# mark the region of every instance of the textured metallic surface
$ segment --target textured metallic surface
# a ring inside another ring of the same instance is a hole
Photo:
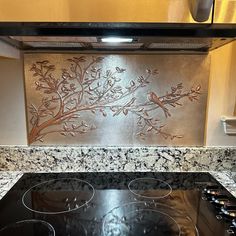
[[[210,60],[209,56],[201,55],[109,55],[89,54],[85,55],[71,54],[25,54],[25,74],[28,123],[28,136],[30,144],[80,144],[85,145],[89,144],[102,145],[146,145],[203,145],[208,81]]]
[[[232,24],[236,24],[236,0],[215,0],[215,10],[214,19],[214,23],[224,24],[228,24],[228,23]]]

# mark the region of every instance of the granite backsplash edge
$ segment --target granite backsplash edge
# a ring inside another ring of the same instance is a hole
[[[42,172],[81,171],[167,171],[236,171],[236,147],[149,147],[101,147],[79,146],[0,146],[0,171]]]

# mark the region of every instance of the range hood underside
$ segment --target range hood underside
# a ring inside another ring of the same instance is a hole
[[[1,38],[11,44],[16,46],[22,50],[29,51],[35,50],[40,51],[59,51],[57,50],[70,51],[76,50],[83,51],[131,51],[142,52],[171,51],[202,52],[206,52],[215,49],[224,45],[234,40],[233,38],[209,38],[167,37],[133,37],[133,42],[129,43],[102,43],[100,37],[56,37],[26,36],[20,37],[15,36],[15,37],[7,37]]]
[[[215,49],[235,40],[236,36],[236,24],[209,24],[205,25],[197,24],[172,24],[120,23],[41,23],[7,23],[1,24],[0,33],[1,39],[13,45],[22,50],[34,50],[45,51],[64,50],[68,51],[72,50],[83,51],[141,51],[154,52],[159,51],[206,52]],[[110,36],[129,37],[133,38],[133,43],[123,43],[115,44],[101,42],[101,37]]]

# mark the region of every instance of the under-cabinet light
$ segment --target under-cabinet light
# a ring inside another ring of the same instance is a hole
[[[132,38],[128,38],[114,37],[105,37],[100,39],[102,40],[101,41],[105,43],[130,43],[134,40]]]

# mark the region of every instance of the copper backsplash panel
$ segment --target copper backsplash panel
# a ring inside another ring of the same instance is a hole
[[[27,104],[28,138],[29,144],[39,145],[62,144],[94,145],[98,146],[111,145],[173,145],[177,146],[204,145],[204,132],[207,98],[210,61],[210,57],[205,55],[151,55],[71,54],[56,54],[24,54],[25,83]]]

